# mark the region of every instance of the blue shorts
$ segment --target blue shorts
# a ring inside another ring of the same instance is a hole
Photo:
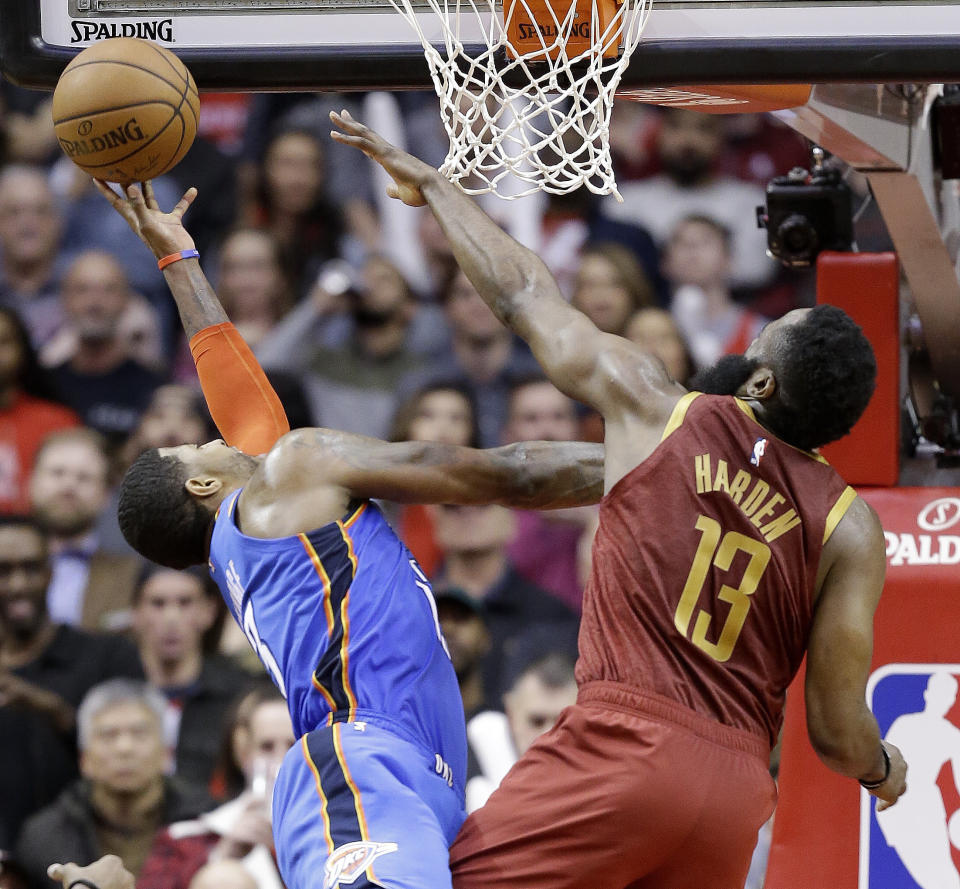
[[[448,850],[465,817],[462,790],[452,785],[440,759],[383,727],[366,722],[336,723],[308,733],[287,753],[277,779],[273,800],[273,827],[280,873],[288,889],[322,889],[384,887],[391,889],[451,889]]]

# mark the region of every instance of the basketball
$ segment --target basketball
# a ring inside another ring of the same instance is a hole
[[[103,40],[83,50],[65,68],[54,91],[52,109],[55,133],[64,154],[91,176],[123,184],[155,178],[173,168],[184,156],[195,138],[199,117],[199,95],[191,74],[175,54],[146,40],[122,37]]]

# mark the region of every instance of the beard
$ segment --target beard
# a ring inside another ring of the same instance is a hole
[[[721,395],[735,395],[758,367],[760,362],[755,359],[750,359],[741,354],[724,355],[711,367],[703,369],[693,376],[690,382],[689,388],[706,394]]]

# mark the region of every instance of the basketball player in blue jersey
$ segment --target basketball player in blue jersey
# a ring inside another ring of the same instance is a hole
[[[272,819],[281,873],[289,889],[384,886],[390,889],[449,889],[448,847],[462,824],[466,762],[464,720],[457,682],[442,636],[429,583],[370,497],[404,502],[497,503],[528,508],[565,507],[599,500],[602,483],[602,447],[578,443],[530,443],[483,451],[430,443],[389,443],[323,428],[289,431],[281,406],[249,349],[231,325],[202,272],[182,217],[196,193],[191,189],[170,214],[159,210],[149,183],[120,197],[103,182],[97,186],[158,258],[185,326],[211,412],[226,441],[149,450],[132,465],[121,486],[118,517],[125,537],[145,557],[174,568],[206,562],[231,611],[287,701],[299,743],[288,753],[276,782]]]

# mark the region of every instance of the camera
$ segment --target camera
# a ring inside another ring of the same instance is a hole
[[[797,166],[785,176],[773,178],[766,189],[766,206],[757,207],[758,226],[767,230],[768,252],[787,267],[809,267],[822,250],[850,251],[853,241],[852,202],[850,188],[843,182],[839,171],[824,167],[822,163],[823,151],[815,150],[812,172]]]

